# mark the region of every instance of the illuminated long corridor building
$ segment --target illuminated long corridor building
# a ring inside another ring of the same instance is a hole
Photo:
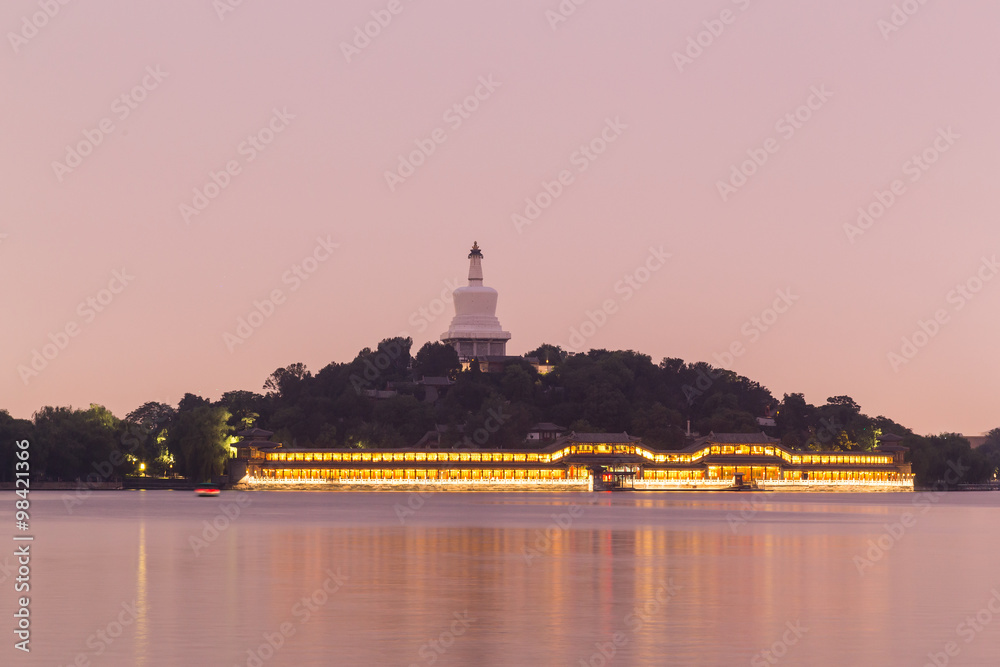
[[[790,449],[763,434],[713,434],[698,439],[682,451],[658,451],[644,446],[638,438],[622,433],[574,433],[560,438],[543,448],[528,450],[448,450],[424,449],[386,450],[314,450],[286,449],[271,443],[244,442],[237,445],[236,457],[230,461],[232,482],[249,487],[294,484],[360,485],[375,488],[391,488],[409,484],[468,489],[497,487],[586,490],[608,484],[638,489],[719,489],[731,486],[736,475],[770,490],[913,490],[911,466],[903,461],[905,448],[891,442],[872,452],[804,451]]]

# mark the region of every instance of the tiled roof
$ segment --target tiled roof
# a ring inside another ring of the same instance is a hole
[[[553,423],[545,422],[533,424],[529,430],[529,432],[542,431],[564,431],[569,430],[566,428]]]
[[[772,438],[761,432],[756,433],[725,433],[717,434],[711,433],[707,436],[697,439],[700,444],[708,443],[731,444],[776,444],[780,442],[778,439]]]
[[[248,430],[239,431],[237,435],[247,438],[269,438],[274,432],[256,427]]]
[[[598,432],[586,433],[579,433],[573,432],[564,438],[569,441],[584,443],[630,443],[637,442],[639,438],[631,436],[624,432],[620,433],[602,433]]]
[[[454,384],[454,381],[447,377],[441,376],[424,376],[417,384],[429,386],[450,386]]]

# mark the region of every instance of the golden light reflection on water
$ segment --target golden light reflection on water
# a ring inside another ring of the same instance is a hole
[[[961,505],[963,493],[943,500],[862,575],[852,561],[912,504],[899,499],[866,507],[854,499],[839,509],[830,499],[768,499],[767,508],[735,527],[726,518],[741,507],[742,499],[712,495],[703,499],[639,494],[538,496],[438,494],[402,523],[393,510],[408,494],[257,494],[241,515],[196,554],[189,544],[220,511],[221,503],[151,494],[138,511],[108,493],[44,537],[50,554],[75,550],[74,568],[44,567],[47,601],[58,592],[63,602],[38,611],[64,631],[67,645],[45,644],[41,652],[58,649],[54,662],[85,649],[85,638],[125,600],[136,598],[139,614],[135,628],[111,646],[102,664],[164,664],[164,655],[179,663],[241,665],[271,651],[263,665],[335,664],[460,665],[579,665],[613,646],[614,665],[744,664],[779,640],[790,622],[810,628],[781,663],[822,665],[915,663],[950,636],[965,610],[976,611],[995,584],[991,558],[962,555],[996,553],[1000,538],[980,529],[997,508]],[[136,566],[134,579],[99,560],[116,543],[137,543],[123,555]],[[962,654],[973,657],[1000,643],[1000,619]],[[96,620],[79,612],[93,600],[111,601]],[[78,577],[80,571],[101,572],[100,577]],[[331,577],[343,575],[344,586],[331,585]],[[433,642],[449,643],[440,653]]]
[[[146,539],[146,523],[143,519],[139,525],[138,553],[136,573],[136,610],[137,614],[135,636],[135,664],[140,667],[147,664],[149,653],[150,635],[148,615],[148,585]]]

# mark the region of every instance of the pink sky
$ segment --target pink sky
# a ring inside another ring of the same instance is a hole
[[[120,417],[149,399],[174,403],[188,390],[214,399],[228,389],[258,390],[274,368],[301,361],[314,371],[403,331],[415,337],[414,350],[447,329],[451,308],[424,327],[414,315],[465,274],[472,240],[483,247],[485,283],[500,291],[498,317],[512,336],[507,351],[519,355],[545,342],[570,346],[572,330],[610,299],[615,310],[584,344],[728,366],[781,394],[802,391],[812,403],[848,393],[871,415],[885,414],[923,433],[953,431],[976,434],[998,426],[1000,286],[988,261],[1000,251],[997,228],[999,4],[927,2],[891,33],[893,1],[588,1],[557,23],[558,0],[345,2],[247,0],[221,18],[210,0],[162,3],[70,2],[49,18],[38,14],[37,1],[11,0],[0,7],[0,68],[5,100],[0,112],[0,276],[4,289],[0,406],[23,418],[43,405],[104,404]],[[244,343],[227,345],[224,336],[276,289],[283,300]],[[850,239],[844,228],[896,181],[897,193],[882,217]],[[565,170],[562,192],[534,221],[519,228],[512,219]],[[751,151],[764,164],[724,201],[718,186]],[[342,48],[373,13],[392,20],[348,61]],[[385,177],[418,143],[435,148],[410,175],[390,189]],[[50,337],[67,343],[37,376],[20,377]],[[101,141],[72,171],[52,166],[89,134]],[[180,212],[227,165],[217,181],[228,184],[196,216]],[[797,297],[763,332],[751,319],[766,317],[780,290]],[[679,67],[676,55],[707,29],[702,52]],[[320,257],[306,281],[286,273],[308,257]],[[619,280],[637,273],[648,280],[627,299]],[[671,255],[658,270],[644,273],[652,249]],[[717,359],[736,342],[743,353],[724,364]],[[925,152],[937,161],[923,169],[910,161]],[[795,126],[780,120],[808,102]],[[903,364],[903,341],[922,344]],[[471,96],[464,117],[448,111]],[[110,298],[98,313],[86,299]],[[600,155],[577,152],[592,140]],[[243,143],[260,132],[267,145]],[[971,280],[968,297],[952,291]]]

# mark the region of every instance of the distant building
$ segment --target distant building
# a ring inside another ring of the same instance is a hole
[[[482,253],[477,243],[474,243],[469,255],[470,265],[467,285],[454,290],[453,295],[455,314],[447,331],[441,335],[441,341],[454,347],[461,361],[467,361],[479,357],[502,357],[506,355],[506,344],[512,334],[503,330],[495,314],[498,297],[497,290],[483,285]]]
[[[441,376],[424,376],[415,384],[424,387],[425,392],[424,401],[430,403],[436,402],[439,398],[443,397],[444,393],[454,384],[454,381],[447,377]]]
[[[436,424],[434,428],[426,432],[424,436],[414,445],[414,449],[436,450],[442,448],[442,437],[451,430],[447,425]],[[457,426],[454,431],[457,435],[464,432],[464,426]]]
[[[378,400],[382,400],[395,397],[398,395],[398,391],[394,390],[387,390],[366,389],[362,390],[362,395],[366,397]]]
[[[554,440],[567,432],[570,429],[551,423],[544,422],[534,424],[529,430],[526,436],[526,441],[534,443],[542,443]]]
[[[232,480],[245,486],[308,483],[370,485],[375,488],[389,488],[402,483],[466,489],[525,484],[580,490],[602,486],[654,489],[723,489],[733,486],[734,479],[752,481],[769,490],[913,491],[913,475],[903,459],[906,449],[890,437],[884,437],[880,448],[871,452],[803,451],[790,449],[764,434],[713,434],[697,439],[684,449],[673,451],[654,450],[644,446],[639,438],[623,433],[570,433],[528,450],[439,449],[446,427],[438,426],[415,447],[402,450],[291,450],[265,445],[240,448],[240,459],[231,461]]]

